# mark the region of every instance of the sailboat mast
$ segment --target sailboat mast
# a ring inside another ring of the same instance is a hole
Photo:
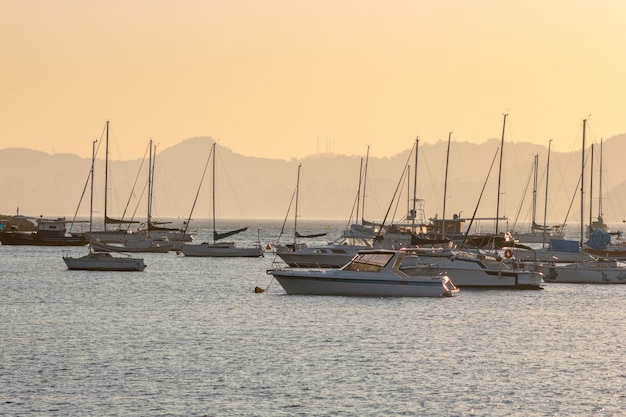
[[[499,211],[500,205],[501,183],[502,168],[503,154],[503,149],[506,121],[508,114],[504,114],[502,131],[500,152],[499,171],[498,181],[497,196],[496,219],[495,230],[495,234],[499,234]]]
[[[581,156],[582,157],[581,164],[581,186],[580,191],[581,195],[580,202],[580,243],[581,251],[583,246],[584,232],[584,176],[585,154],[586,126],[587,120],[585,118],[583,121],[582,145],[582,149]]]
[[[296,188],[295,205],[294,226],[294,249],[295,251],[296,244],[297,232],[298,212],[299,192],[300,172],[301,168],[301,164],[298,165],[297,178]]]
[[[213,239],[213,243],[216,243],[216,222],[215,207],[216,209],[215,200],[215,186],[216,180],[215,182],[216,164],[216,144],[214,141],[212,148],[213,157],[212,174],[212,217]]]
[[[107,221],[108,215],[107,211],[108,203],[108,174],[109,152],[109,120],[107,120],[105,124],[106,133],[105,138],[105,163],[104,194],[104,231],[107,231]]]
[[[359,179],[358,186],[356,204],[356,213],[355,220],[358,225],[359,222],[359,214],[361,194],[361,186],[363,174],[363,158],[361,158],[360,163]]]
[[[370,148],[368,144],[366,154],[365,167],[363,177],[363,183],[362,204],[362,209],[361,213],[362,219],[361,224],[363,224],[363,221],[365,217],[365,211],[366,183],[368,167],[369,155],[369,150]],[[358,218],[357,221],[358,223]]]
[[[450,150],[450,145],[452,132],[449,132],[446,157],[445,175],[444,180],[443,206],[443,210],[441,230],[441,238],[445,238],[445,230],[446,208],[447,187],[448,179],[449,156]]]
[[[532,222],[531,231],[535,227],[536,221],[536,215],[537,195],[538,173],[538,161],[539,155],[535,153],[534,160],[534,179],[533,184],[532,207]]]
[[[543,232],[542,247],[545,247],[546,240],[547,214],[548,189],[549,181],[548,182],[549,177],[550,155],[551,144],[552,140],[549,140],[547,160],[546,171],[546,177],[545,196],[544,205],[543,228]]]
[[[416,211],[417,191],[417,181],[418,153],[418,149],[419,137],[416,137],[415,144],[415,159],[414,166],[413,189],[413,193],[412,216],[412,231],[415,232],[415,221],[417,213]]]
[[[147,227],[149,231],[150,229],[151,220],[152,214],[152,198],[153,184],[152,180],[153,174],[153,168],[152,139],[150,139],[149,144],[149,153],[148,176],[148,195],[147,218]]]
[[[92,152],[91,175],[91,182],[90,186],[91,190],[90,195],[90,202],[89,229],[90,234],[92,232],[93,212],[93,201],[94,179],[94,174],[95,156],[95,152],[97,141],[98,140],[94,140],[92,143]]]
[[[590,187],[589,196],[589,224],[587,230],[589,234],[592,230],[592,226],[593,222],[592,216],[593,208],[593,188],[594,166],[594,144],[592,143],[590,147],[591,148],[590,163],[590,180],[589,189]]]
[[[598,213],[598,220],[603,217],[602,204],[602,198],[603,194],[602,193],[603,171],[603,142],[601,139],[600,148],[600,165],[599,170],[600,174],[599,179],[599,192]]]

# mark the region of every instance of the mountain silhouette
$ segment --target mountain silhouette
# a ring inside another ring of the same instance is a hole
[[[361,169],[367,149],[365,145],[353,155],[318,154],[301,159],[283,160],[241,156],[218,143],[216,176],[217,216],[221,218],[249,219],[262,218],[285,218],[290,207],[296,185],[298,165],[302,164],[299,188],[299,216],[303,218],[347,220],[355,215],[355,205]],[[503,144],[500,206],[497,211],[497,191],[500,140],[493,139],[480,144],[452,141],[449,152],[446,217],[457,214],[470,218],[475,210],[478,217],[508,216],[510,223],[530,223],[533,184],[532,169],[534,155],[539,154],[539,177],[537,181],[537,223],[543,223],[547,147],[523,142]],[[0,151],[0,214],[14,214],[19,207],[20,214],[34,216],[73,216],[76,211],[81,218],[89,216],[89,173],[91,160],[70,154],[52,154],[21,148],[7,148]],[[153,201],[153,215],[158,218],[187,218],[193,209],[193,218],[209,218],[211,214],[211,169],[207,171],[200,187],[201,180],[213,140],[209,137],[193,137],[166,149],[157,149]],[[410,155],[413,143],[409,141],[405,151],[391,157],[376,157],[376,148],[370,148],[366,177],[365,204],[360,200],[358,216],[375,221],[397,221],[407,213],[413,193],[414,157]],[[620,169],[622,156],[626,150],[626,135],[619,135],[602,141],[602,176],[599,162],[600,146],[594,145],[593,184],[590,177],[591,163],[587,162],[585,185],[586,217],[597,217],[600,209],[607,222],[621,222],[626,216],[626,172]],[[581,151],[551,152],[550,160],[547,213],[548,224],[580,221],[580,191]],[[145,219],[147,204],[147,160],[109,160],[109,216]],[[417,198],[423,200],[423,218],[442,217],[447,141],[418,146]],[[94,219],[103,216],[104,164],[102,156],[97,155],[94,172]],[[400,182],[406,164],[410,165],[410,178]]]

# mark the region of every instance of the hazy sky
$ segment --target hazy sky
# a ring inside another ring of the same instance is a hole
[[[607,138],[626,131],[626,2],[619,0],[529,0],[522,2],[495,0],[330,1],[118,0],[104,2],[92,0],[32,1],[0,0],[0,89],[0,148],[19,146],[52,153],[71,152],[87,157],[91,154],[91,141],[98,138],[108,118],[124,159],[142,156],[150,137],[163,149],[192,136],[210,136],[239,154],[283,159],[299,158],[322,151],[361,156],[368,144],[376,156],[389,156],[410,148],[417,135],[426,144],[446,139],[452,129],[455,140],[477,142],[501,137],[502,115],[508,113],[506,140],[547,144],[550,138],[555,151],[570,151],[579,148],[582,119],[591,115],[594,136]]]

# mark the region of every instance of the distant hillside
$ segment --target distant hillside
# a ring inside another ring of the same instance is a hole
[[[217,191],[217,216],[223,218],[285,218],[296,184],[298,164],[302,164],[301,173],[299,211],[302,218],[347,220],[353,211],[359,180],[359,170],[367,148],[355,149],[355,155],[318,154],[301,160],[286,161],[242,156],[218,145]],[[19,206],[20,213],[32,216],[73,216],[83,195],[79,216],[87,216],[89,208],[89,185],[87,181],[91,160],[68,154],[53,155],[27,149],[7,148],[0,151],[0,214],[14,214]],[[207,136],[188,139],[175,146],[157,151],[153,206],[154,216],[162,218],[188,218],[197,192],[198,200],[193,213],[195,218],[211,217],[211,170],[207,171],[200,193],[198,189],[212,142]],[[446,209],[446,217],[458,212],[464,217],[471,217],[484,187],[477,215],[487,217],[496,215],[500,140],[492,140],[479,145],[453,141],[450,149]],[[537,221],[543,221],[547,147],[522,143],[505,143],[499,213],[519,222],[529,222],[531,214],[532,179],[531,170],[534,155],[539,153],[539,173],[537,195]],[[398,184],[404,168],[409,163],[412,177],[415,163],[409,153],[413,143],[407,142],[407,151],[390,158],[377,158],[375,148],[370,149],[366,182],[364,217],[370,220],[399,219],[407,213],[414,180]],[[599,197],[599,162],[595,161],[592,212],[595,218],[601,204],[605,219],[610,222],[622,221],[626,216],[626,172],[620,168],[626,149],[626,134],[605,140],[603,144],[603,198]],[[581,160],[579,152],[553,153],[550,157],[550,180],[547,212],[549,223],[576,222],[580,218],[578,193]],[[109,170],[110,185],[109,214],[115,216],[134,214],[139,219],[146,218],[146,198],[147,162],[139,160],[111,160]],[[442,216],[447,141],[419,146],[417,173],[418,198],[423,199],[424,217]],[[104,162],[99,156],[95,164],[94,217],[103,216]],[[586,179],[586,200],[589,201],[589,179]],[[390,205],[394,194],[400,197],[394,205]],[[129,202],[133,183],[136,188]],[[600,157],[596,146],[595,159]]]

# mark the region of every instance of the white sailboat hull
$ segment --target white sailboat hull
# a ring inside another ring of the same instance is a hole
[[[600,284],[626,284],[626,264],[619,262],[604,261],[593,262],[580,262],[568,264],[545,265],[541,268],[544,274],[544,280],[549,283],[577,283]]]
[[[246,248],[237,247],[234,242],[217,243],[213,244],[205,242],[197,245],[185,244],[180,249],[183,254],[188,257],[259,257],[264,256],[263,249],[257,246]]]
[[[143,271],[146,267],[146,266],[142,258],[118,257],[114,257],[107,253],[90,253],[84,256],[80,257],[63,256],[63,259],[69,270],[109,271]]]

